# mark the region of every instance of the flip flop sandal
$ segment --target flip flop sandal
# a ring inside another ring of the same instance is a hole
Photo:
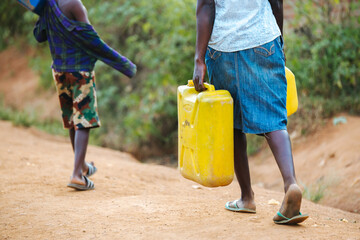
[[[82,177],[85,179],[85,185],[80,184],[70,183],[66,186],[72,188],[73,188],[80,191],[93,190],[95,187],[93,182],[85,176]]]
[[[226,203],[225,206],[226,209],[232,211],[236,212],[249,213],[256,213],[256,210],[251,209],[247,208],[239,208],[237,204],[237,202],[240,200],[233,200],[235,201],[230,202],[232,201]]]
[[[282,220],[274,220],[274,223],[278,224],[289,225],[294,225],[302,222],[306,220],[309,216],[310,215],[305,214],[301,214],[301,212],[298,213],[300,214],[291,218],[288,218],[284,216],[284,215],[279,212],[277,212],[277,215],[282,218],[284,219]]]
[[[85,176],[88,177],[92,176],[93,175],[97,172],[97,168],[93,165],[89,163],[86,163],[88,167],[88,170]]]

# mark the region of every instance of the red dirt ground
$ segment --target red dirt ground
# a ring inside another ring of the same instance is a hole
[[[268,204],[271,199],[281,202],[283,197],[281,179],[274,160],[268,150],[263,151],[250,159],[252,176],[257,206],[257,214],[238,214],[224,210],[225,202],[239,197],[240,191],[235,180],[230,186],[213,189],[202,187],[181,177],[177,169],[151,164],[142,164],[128,154],[92,146],[88,148],[87,161],[94,161],[99,170],[93,178],[97,189],[87,192],[76,192],[66,187],[73,166],[73,155],[69,141],[61,137],[51,136],[37,130],[13,127],[11,123],[0,121],[0,226],[0,239],[245,239],[360,239],[360,215],[335,208],[340,208],[355,212],[360,210],[360,160],[360,118],[347,116],[347,123],[334,126],[331,122],[314,134],[305,138],[298,138],[293,141],[294,158],[298,180],[306,187],[316,184],[327,187],[324,196],[320,201],[321,205],[303,199],[302,212],[310,215],[309,219],[299,226],[291,227],[275,225],[271,219],[280,206]],[[11,104],[20,109],[36,106],[43,109],[40,99],[52,96],[47,92],[39,94],[35,91],[37,84],[37,76],[26,67],[27,63],[14,48],[0,54],[0,93],[4,94],[6,104]],[[58,114],[57,98],[46,104]]]

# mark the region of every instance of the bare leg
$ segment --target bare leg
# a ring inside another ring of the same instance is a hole
[[[239,130],[234,128],[234,168],[237,179],[240,185],[241,193],[241,199],[237,203],[238,208],[246,208],[254,210],[257,208],[254,201],[254,193],[251,186],[250,174],[247,153],[247,144],[246,135]]]
[[[285,130],[271,132],[266,134],[266,138],[269,145],[272,151],[282,176],[284,183],[284,189],[286,194],[283,201],[280,211],[286,217],[290,218],[299,214],[301,204],[302,196],[301,190],[297,184],[295,174],[291,145],[290,139],[287,131]],[[279,220],[282,218],[276,215],[275,214],[274,220]]]
[[[74,146],[75,140],[75,130],[76,129],[72,128],[70,130],[69,128],[69,133],[70,139],[74,153],[75,153],[75,144]],[[82,167],[83,175],[87,175],[86,174],[88,171],[88,166],[84,160],[84,163]],[[94,164],[92,161],[90,164],[94,165]]]
[[[291,144],[290,139],[286,130],[282,130],[278,131],[271,132],[266,134],[266,138],[269,145],[272,151],[283,178],[285,191],[286,192],[288,188],[291,184],[296,184],[296,180],[294,167],[292,153]]]
[[[84,184],[83,175],[83,168],[85,164],[85,157],[88,144],[89,135],[90,129],[80,129],[75,131],[74,146],[75,151],[75,155],[74,168],[71,180],[72,183],[75,183]]]

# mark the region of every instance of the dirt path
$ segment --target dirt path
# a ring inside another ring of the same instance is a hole
[[[310,197],[319,199],[319,203],[352,212],[360,213],[360,117],[356,117],[344,115],[338,115],[346,118],[346,123],[334,125],[333,121],[329,121],[323,128],[310,136],[293,141],[294,143],[293,152],[297,178]],[[250,159],[253,183],[259,186],[278,191],[282,191],[283,185],[279,171],[270,151],[268,149],[255,156]]]
[[[194,187],[194,183],[182,178],[177,170],[162,166],[142,164],[133,159],[130,155],[115,151],[92,146],[89,147],[87,160],[95,162],[99,170],[93,178],[97,190],[86,192],[76,192],[66,187],[72,168],[73,156],[69,142],[62,138],[50,136],[32,129],[15,128],[9,122],[0,122],[0,239],[7,239],[214,239],[360,239],[360,215],[315,204],[304,200],[302,212],[310,214],[311,218],[299,226],[292,227],[275,225],[271,220],[279,206],[267,204],[270,199],[282,201],[282,193],[255,187],[256,198],[258,213],[254,215],[232,213],[224,209],[225,202],[239,197],[239,190],[235,182],[227,187],[212,189]]]

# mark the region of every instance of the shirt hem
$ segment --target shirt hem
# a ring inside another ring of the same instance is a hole
[[[83,71],[86,72],[90,72],[94,71],[94,67],[92,68],[59,68],[52,66],[52,70],[53,69],[58,72],[79,72]]]
[[[209,43],[208,46],[209,46],[215,50],[217,51],[226,52],[236,52],[240,51],[254,48],[270,42],[273,41],[280,36],[282,35],[280,34],[278,34],[274,36],[269,40],[265,40],[258,43],[255,43],[248,46],[232,48],[223,48],[219,47],[215,44]]]

